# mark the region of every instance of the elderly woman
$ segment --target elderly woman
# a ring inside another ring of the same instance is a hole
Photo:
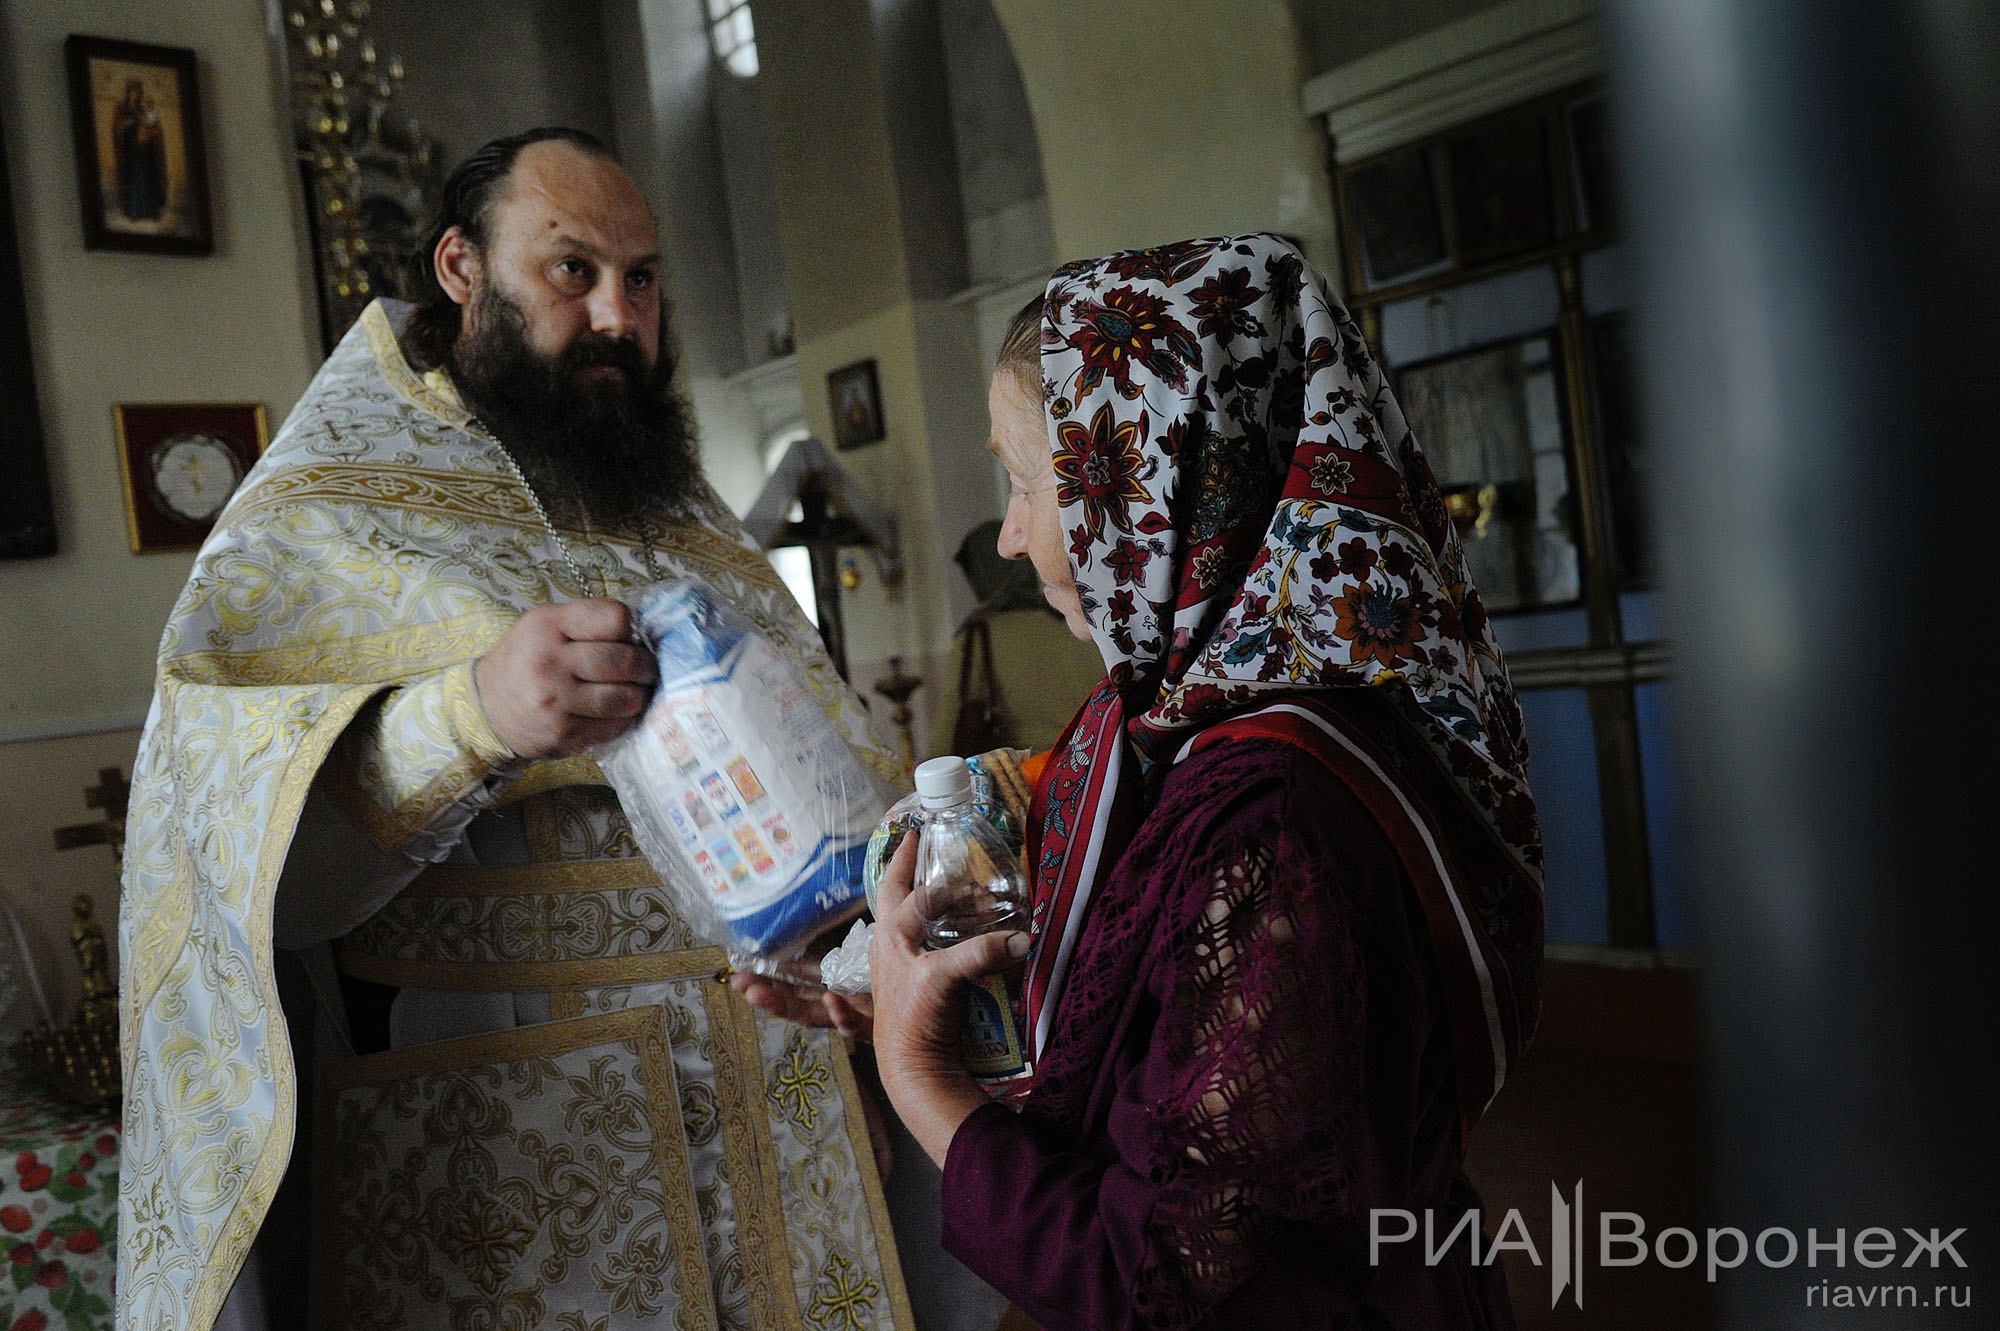
[[[1109,670],[1055,747],[1029,813],[1036,936],[988,937],[923,954],[904,849],[885,881],[874,963],[874,1040],[884,1089],[920,1145],[942,1168],[945,1247],[1048,1328],[1511,1326],[1500,1270],[1472,1262],[1464,1235],[1433,1263],[1420,1242],[1370,1246],[1371,1208],[1427,1212],[1440,1239],[1479,1201],[1462,1174],[1464,1138],[1523,1051],[1536,1019],[1541,919],[1539,842],[1518,708],[1436,484],[1353,320],[1296,251],[1275,237],[1255,235],[1180,243],[1064,267],[1015,326],[991,386],[992,444],[1015,485],[999,548],[1034,565],[1049,603],[1100,650]],[[954,986],[1024,954],[1038,1079],[1019,1114],[989,1101],[956,1061]]]

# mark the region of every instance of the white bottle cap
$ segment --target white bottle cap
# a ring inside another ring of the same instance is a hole
[[[971,775],[965,759],[957,756],[942,756],[919,763],[914,772],[915,786],[925,808],[941,808],[969,800],[972,792]]]

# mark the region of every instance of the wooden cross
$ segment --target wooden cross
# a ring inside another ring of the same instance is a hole
[[[807,548],[815,597],[819,632],[828,653],[843,681],[850,675],[846,649],[839,568],[840,550],[845,546],[868,544],[868,536],[853,520],[830,509],[828,487],[817,473],[807,472],[797,490],[801,519],[787,523],[772,545],[801,545]]]
[[[111,846],[115,858],[122,858],[125,822],[128,807],[130,786],[119,766],[100,769],[98,786],[85,788],[85,807],[103,810],[106,816],[97,822],[59,828],[54,831],[56,849],[69,849],[101,844]]]

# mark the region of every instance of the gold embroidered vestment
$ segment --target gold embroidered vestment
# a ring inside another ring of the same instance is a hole
[[[499,451],[472,428],[447,379],[412,372],[396,344],[391,310],[374,304],[335,350],[205,544],[166,631],[132,792],[120,930],[126,1131],[120,1201],[119,1326],[195,1331],[210,1327],[248,1253],[291,1154],[300,1086],[271,973],[277,892],[308,798],[326,799],[380,851],[437,861],[338,945],[348,971],[420,993],[511,996],[515,1025],[333,1064],[317,1089],[322,1292],[333,1325],[883,1329],[912,1326],[845,1048],[836,1037],[766,1021],[714,980],[722,954],[695,946],[588,758],[521,766],[490,731],[473,688],[472,665],[526,609],[551,601],[625,592],[645,575],[630,540],[573,541],[594,585],[580,588]],[[668,526],[657,554],[666,571],[703,578],[801,663],[824,708],[887,784],[901,780],[896,762],[822,652],[812,629],[732,516],[705,490],[695,518]],[[516,818],[529,851],[521,862],[471,864],[428,838],[470,816]]]

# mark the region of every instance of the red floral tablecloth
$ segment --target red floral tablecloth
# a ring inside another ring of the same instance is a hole
[[[117,1118],[75,1111],[16,1075],[0,1077],[0,1270],[0,1331],[46,1331],[50,1328],[110,1328],[116,1260],[117,1172],[121,1140]]]

